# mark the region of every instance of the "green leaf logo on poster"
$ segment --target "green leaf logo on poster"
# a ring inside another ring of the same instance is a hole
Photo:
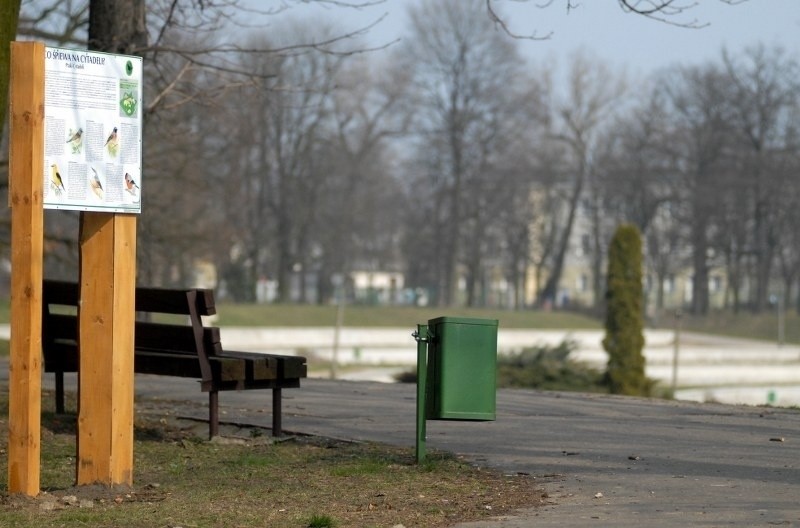
[[[134,94],[130,92],[126,92],[121,99],[120,104],[122,110],[124,114],[130,117],[136,114],[137,102],[136,98]]]

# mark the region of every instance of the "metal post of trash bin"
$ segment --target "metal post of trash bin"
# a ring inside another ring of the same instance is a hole
[[[428,325],[418,324],[417,331],[412,334],[417,342],[417,385],[416,434],[416,459],[418,463],[424,461],[426,454],[426,401],[427,379],[427,363]]]

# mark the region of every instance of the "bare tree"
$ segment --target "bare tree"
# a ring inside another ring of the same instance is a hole
[[[686,205],[687,216],[684,221],[690,226],[690,245],[692,249],[692,268],[693,272],[691,310],[695,314],[707,314],[709,307],[709,275],[711,248],[711,236],[719,210],[715,194],[726,185],[723,176],[727,174],[724,155],[730,144],[730,137],[726,132],[729,128],[730,117],[725,102],[725,92],[726,82],[720,70],[711,63],[701,67],[681,68],[671,73],[672,77],[662,84],[673,118],[673,129],[669,143],[665,144],[675,158],[674,162],[681,178],[681,199]]]
[[[545,197],[552,186],[547,185],[542,173],[547,172],[546,165],[536,145],[543,143],[544,129],[544,116],[538,114],[543,108],[541,97],[532,97],[527,106],[521,106],[517,116],[527,125],[520,128],[512,146],[502,157],[497,169],[502,182],[493,189],[499,201],[495,213],[497,222],[495,238],[501,243],[499,252],[503,260],[506,278],[511,290],[510,306],[516,309],[525,308],[528,286],[528,271],[535,262],[540,272],[549,248],[547,236],[539,237],[538,229],[546,225],[553,225],[546,220],[554,217],[547,208],[554,202]],[[540,273],[535,283],[539,285]]]
[[[118,0],[114,2],[100,2],[90,10],[86,2],[43,0],[26,0],[22,7],[20,31],[23,36],[47,40],[51,44],[75,47],[85,45],[89,39],[113,51],[146,55],[145,100],[147,159],[149,215],[140,224],[139,234],[146,251],[140,252],[142,275],[157,282],[167,280],[188,281],[192,262],[204,249],[202,231],[207,231],[217,212],[208,206],[208,182],[217,182],[227,171],[212,173],[206,154],[215,144],[210,139],[218,132],[199,116],[213,117],[228,96],[240,87],[258,82],[270,89],[284,90],[297,88],[271,81],[273,70],[252,68],[249,64],[261,57],[298,57],[308,50],[339,60],[359,49],[347,41],[348,34],[305,33],[305,39],[284,40],[279,46],[269,42],[247,46],[234,40],[240,33],[230,32],[230,25],[243,13],[260,16],[277,13],[259,8],[249,10],[236,0],[148,0],[145,25],[145,0]],[[122,19],[128,26],[124,30],[130,37],[121,42],[101,40],[102,35],[120,35],[116,25]],[[48,231],[49,240],[64,241],[63,248],[73,251],[73,235]],[[108,30],[96,36],[88,31],[91,16],[93,27],[108,26]],[[340,8],[361,6],[364,2],[333,2]],[[219,30],[228,26],[227,37]],[[147,43],[146,34],[154,37]]]
[[[618,0],[620,7],[626,12],[640,15],[660,21],[676,25],[693,28],[700,27],[705,24],[699,21],[695,18],[684,18],[690,13],[693,8],[697,7],[697,2],[692,0]],[[722,4],[735,5],[743,3],[749,0],[719,0]]]
[[[497,1],[422,3],[411,11],[411,39],[394,69],[378,68],[367,54],[344,75],[336,75],[361,44],[339,39],[336,32],[297,31],[294,40],[276,38],[242,41],[218,30],[245,12],[238,0],[147,0],[146,28],[142,0],[121,2],[133,24],[128,42],[104,41],[103,46],[147,55],[146,70],[148,214],[140,222],[142,278],[153,283],[188,280],[194,260],[213,258],[231,286],[240,277],[239,297],[250,298],[259,275],[278,279],[281,299],[289,299],[293,280],[301,296],[312,289],[301,284],[309,269],[320,274],[316,299],[329,297],[330,275],[360,266],[391,267],[399,249],[397,210],[403,208],[410,216],[404,253],[409,257],[408,278],[437,292],[440,304],[456,303],[462,283],[468,304],[480,304],[491,269],[502,269],[520,306],[528,263],[538,271],[539,300],[555,298],[577,216],[583,214],[595,291],[599,292],[607,226],[618,219],[634,221],[647,236],[648,260],[660,284],[681,265],[684,251],[691,251],[696,312],[707,311],[709,267],[725,264],[734,307],[749,272],[759,287],[753,298],[766,303],[769,282],[780,273],[791,290],[792,274],[791,158],[797,135],[792,126],[797,104],[790,81],[793,62],[766,50],[724,55],[722,65],[672,71],[655,94],[619,121],[611,121],[621,89],[614,74],[584,58],[572,67],[572,93],[560,101],[539,100],[517,54]],[[85,1],[25,0],[19,24],[24,35],[67,47],[87,42],[89,15],[102,17],[104,6],[91,13]],[[613,4],[631,14],[692,26],[690,2],[653,0]],[[70,250],[72,219],[60,220],[49,236]],[[414,152],[406,161],[403,197],[394,173],[399,152]],[[548,112],[552,134],[546,138],[528,128],[537,126]],[[414,140],[397,136],[412,118],[415,124]],[[581,8],[576,2],[553,0],[539,6]],[[71,265],[67,251],[51,267]],[[401,96],[411,80],[414,98]]]
[[[228,246],[237,246],[243,262],[251,267],[248,283],[253,284],[256,276],[269,276],[277,279],[279,301],[292,300],[292,277],[299,279],[298,290],[301,299],[307,290],[302,282],[311,263],[309,259],[313,240],[312,234],[321,201],[325,196],[329,163],[325,155],[326,128],[331,124],[332,95],[335,88],[336,71],[341,67],[343,57],[310,50],[302,53],[261,57],[247,56],[243,59],[262,80],[246,88],[227,104],[237,106],[230,114],[235,118],[227,126],[229,133],[225,141],[230,151],[238,154],[228,178],[218,183],[234,190],[231,196],[231,215],[238,226]],[[286,34],[308,32],[312,25],[287,27]]]
[[[534,187],[531,199],[531,206],[536,213],[531,224],[531,259],[534,269],[534,276],[536,288],[536,304],[542,308],[551,304],[542,292],[551,268],[553,257],[557,250],[563,226],[563,220],[567,215],[566,211],[569,205],[563,182],[568,179],[571,172],[568,150],[563,143],[549,141],[533,143],[531,148],[534,158]]]
[[[415,76],[417,114],[414,127],[419,141],[415,156],[427,162],[419,168],[426,172],[417,187],[420,198],[433,200],[434,205],[426,206],[430,221],[426,223],[430,236],[427,247],[437,265],[434,280],[438,304],[449,305],[456,302],[458,263],[465,263],[471,284],[467,289],[468,295],[473,295],[482,253],[480,246],[488,223],[487,212],[492,206],[492,179],[498,175],[492,168],[506,138],[512,89],[520,75],[521,60],[512,42],[494,30],[485,17],[478,0],[468,3],[449,1],[421,4],[410,9],[410,37],[403,54]]]
[[[698,7],[698,2],[694,0],[617,0],[618,7],[624,12],[640,16],[671,25],[688,28],[702,28],[708,23],[691,16],[692,9]],[[485,0],[487,12],[490,19],[509,35],[515,38],[538,40],[550,38],[552,32],[540,33],[541,28],[532,32],[524,33],[517,32],[511,28],[510,16],[505,16],[496,9],[499,0]],[[544,0],[535,2],[536,8],[545,9],[557,6],[569,12],[580,8],[581,3],[576,0]],[[749,1],[747,0],[718,0],[721,4],[736,5]],[[525,3],[530,0],[516,0],[521,3]]]
[[[319,267],[318,300],[322,302],[332,297],[333,275],[346,276],[353,270],[396,270],[399,258],[396,242],[400,225],[400,213],[404,208],[403,195],[391,168],[390,143],[406,132],[410,116],[399,108],[409,88],[409,72],[389,61],[376,64],[377,60],[363,56],[350,61],[336,76],[337,89],[332,98],[331,122],[327,128],[325,152],[328,167],[325,198],[321,203],[314,235],[314,244],[319,249],[317,258]]]
[[[784,224],[780,230],[780,238],[777,253],[777,264],[782,282],[782,290],[780,294],[788,306],[794,305],[795,310],[800,312],[800,228],[800,209],[793,207],[788,209],[782,220]],[[785,190],[796,203],[799,198],[800,191],[794,185]],[[796,174],[797,169],[796,157],[786,166]]]
[[[624,94],[624,83],[600,62],[585,55],[578,54],[572,61],[568,75],[568,94],[552,108],[552,140],[564,144],[569,154],[570,172],[563,225],[558,236],[547,281],[540,294],[539,303],[555,301],[576,219],[583,198],[589,198],[587,209],[591,219],[593,248],[591,252],[596,301],[603,297],[600,288],[602,273],[603,240],[600,225],[600,207],[595,201],[597,197],[596,188],[586,197],[586,186],[594,176],[593,160],[596,153],[598,135],[611,117],[617,103]]]
[[[755,262],[755,286],[752,308],[758,312],[766,307],[772,268],[780,239],[781,217],[794,206],[786,201],[787,174],[773,165],[779,159],[776,155],[785,150],[785,127],[791,111],[800,104],[800,85],[797,81],[798,63],[779,49],[768,49],[762,45],[748,49],[735,57],[727,51],[723,52],[723,62],[729,90],[730,113],[741,149],[737,149],[741,159],[742,181],[745,185],[743,194],[751,204],[745,209],[752,212],[752,252]]]
[[[664,307],[666,281],[684,268],[686,262],[681,250],[684,230],[677,212],[679,207],[677,174],[672,157],[663,147],[668,141],[671,122],[662,94],[645,83],[642,97],[637,98],[633,107],[621,114],[601,143],[596,170],[604,217],[616,222],[622,221],[635,225],[644,236],[647,270],[653,288],[646,293],[654,295],[653,304],[657,315]]]

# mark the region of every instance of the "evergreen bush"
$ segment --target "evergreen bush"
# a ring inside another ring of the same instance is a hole
[[[645,375],[645,360],[643,354],[644,341],[643,326],[642,242],[638,229],[630,224],[621,224],[617,229],[610,243],[608,258],[605,334],[602,345],[609,355],[606,377],[610,393],[617,394],[644,396],[649,394],[652,385]]]
[[[587,392],[607,392],[602,373],[582,363],[569,358],[570,353],[577,347],[573,341],[564,341],[555,347],[537,346],[527,348],[518,353],[499,356],[497,364],[498,371],[497,382],[499,388],[530,388],[542,390],[576,391]]]

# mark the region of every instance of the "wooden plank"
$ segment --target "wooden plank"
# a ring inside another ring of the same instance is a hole
[[[98,214],[82,213],[80,231],[81,256],[80,269],[81,279],[80,288],[81,304],[79,308],[79,334],[81,339],[78,415],[78,453],[77,484],[105,483],[110,479],[111,437],[111,411],[112,386],[111,364],[113,323],[112,319],[113,295],[113,259],[110,253],[113,242],[113,226],[106,217]],[[103,260],[96,255],[106,248],[108,253]],[[94,255],[87,259],[84,254]]]
[[[10,125],[10,177],[9,201],[12,225],[11,242],[11,321],[9,401],[8,478],[8,492],[37,496],[40,488],[41,391],[41,325],[43,261],[43,208],[42,204],[44,163],[44,45],[36,42],[12,42],[11,47]]]
[[[205,289],[174,289],[139,287],[136,291],[136,311],[172,314],[190,315],[190,309],[187,296],[188,291],[196,291],[198,301],[197,305],[198,315],[207,316],[216,314],[212,291]]]
[[[134,403],[134,345],[136,270],[136,238],[137,216],[132,214],[113,214],[112,219],[115,229],[113,253],[114,257],[114,315],[112,373],[113,377],[114,391],[112,402],[112,419],[111,474],[109,483],[133,485]]]
[[[80,353],[77,484],[95,483],[131,485],[133,480],[133,405],[134,359],[135,245],[136,217],[129,215],[83,212],[81,216],[80,242],[81,246],[79,327],[81,348]]]
[[[189,315],[189,308],[187,298],[187,290],[181,290],[157,288],[146,288],[140,287],[136,289],[136,311],[174,314]]]
[[[175,289],[144,287],[137,287],[135,291],[136,311],[169,314],[190,315],[186,294],[191,289]],[[77,305],[79,296],[79,286],[74,282],[49,279],[45,280],[48,297],[46,301],[52,304]],[[212,290],[202,289],[196,289],[198,293],[200,316],[212,315],[216,313]]]
[[[78,306],[79,296],[79,291],[78,284],[74,282],[52,280],[46,278],[43,282],[44,286],[43,295],[45,305],[52,305]],[[49,308],[45,306],[45,309]]]
[[[135,372],[145,374],[152,374],[178,377],[201,378],[201,374],[198,361],[196,356],[182,355],[152,352],[138,352],[135,356]]]
[[[158,323],[153,323],[138,321],[136,325],[136,334],[135,341],[137,350],[152,350],[178,353],[183,352],[197,357],[197,350],[193,330],[190,326]],[[204,329],[204,339],[206,347],[213,347],[214,341],[219,342],[219,330],[213,327]]]

